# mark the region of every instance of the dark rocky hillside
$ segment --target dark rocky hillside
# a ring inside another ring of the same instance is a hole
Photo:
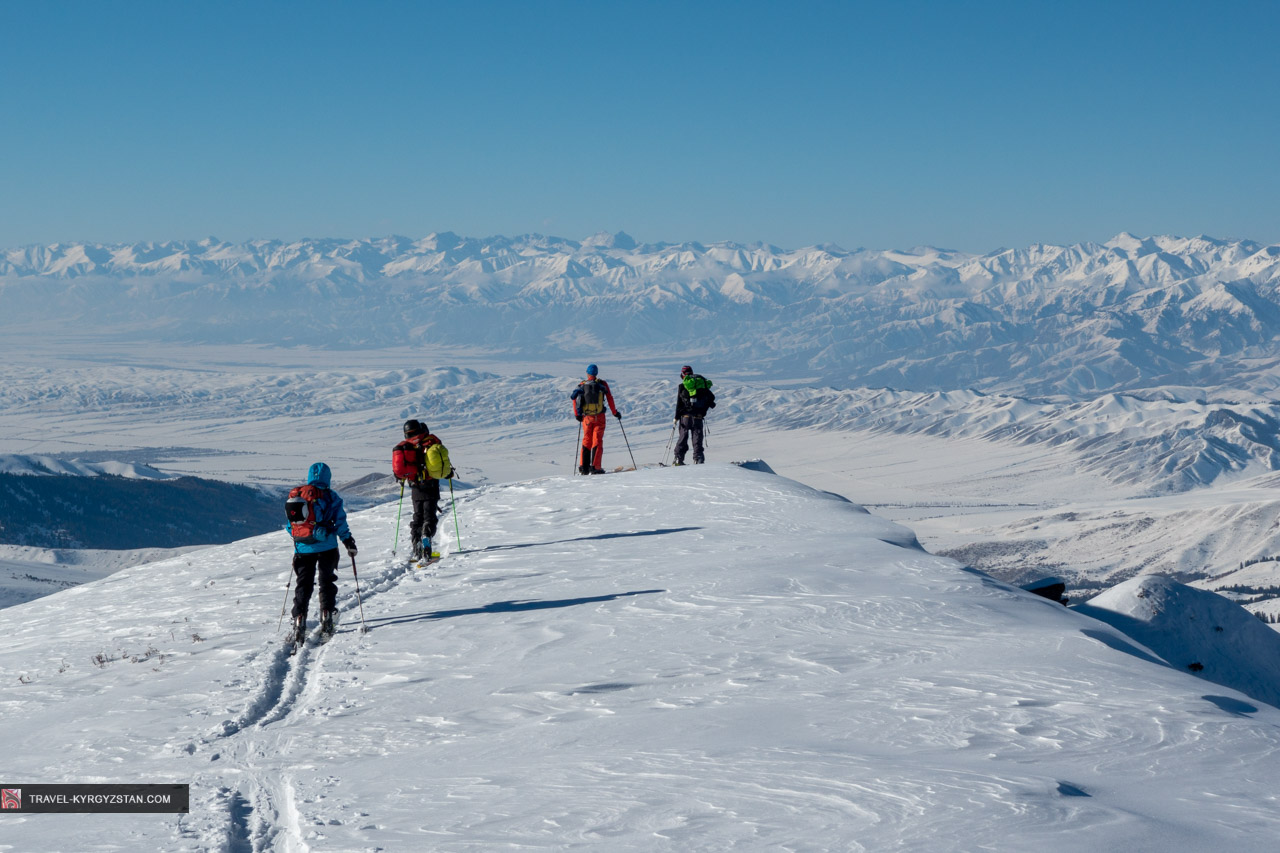
[[[281,498],[256,488],[192,477],[161,481],[110,476],[85,477],[0,474],[0,544],[55,548],[128,549],[225,543],[282,528],[284,522]]]

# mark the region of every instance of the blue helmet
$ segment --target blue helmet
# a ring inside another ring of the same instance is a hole
[[[596,364],[592,363],[587,366],[586,371],[587,375],[594,376],[598,375],[598,368]]]

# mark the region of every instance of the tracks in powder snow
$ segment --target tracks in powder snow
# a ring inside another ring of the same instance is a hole
[[[244,665],[263,673],[243,710],[182,750],[191,755],[205,754],[215,766],[202,775],[200,787],[214,792],[208,811],[225,817],[222,827],[207,826],[213,834],[223,837],[222,848],[235,853],[255,853],[275,849],[281,832],[287,833],[294,848],[308,849],[295,803],[298,799],[294,771],[280,766],[279,757],[293,737],[286,729],[297,714],[309,707],[308,696],[321,690],[316,684],[327,656],[362,638],[355,590],[339,597],[339,630],[329,643],[317,644],[312,636],[293,656],[282,639],[273,638],[270,646],[246,657]],[[380,596],[395,589],[416,572],[407,562],[387,563],[362,586],[362,599],[366,608]]]
[[[210,847],[238,853],[261,853],[277,849],[312,850],[298,804],[324,798],[323,789],[335,781],[310,764],[290,762],[289,755],[307,717],[323,703],[324,661],[333,655],[350,656],[362,641],[359,604],[352,584],[338,598],[339,630],[329,642],[318,645],[312,637],[292,657],[282,637],[273,635],[264,647],[245,656],[242,665],[254,685],[241,710],[202,736],[179,749],[188,755],[207,758],[206,770],[192,775],[193,790],[209,791],[199,811],[208,817],[196,818],[185,837],[200,837],[203,849]],[[386,559],[366,565],[360,575],[361,596],[366,611],[383,595],[400,588],[407,579],[435,575],[439,564],[416,570],[407,561]],[[459,499],[459,505],[475,499],[493,487],[482,487]]]

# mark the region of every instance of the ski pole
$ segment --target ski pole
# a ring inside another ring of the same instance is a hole
[[[282,624],[283,616],[287,607],[289,598],[289,591],[291,587],[292,578],[294,573],[291,568],[289,575],[288,581],[287,581],[285,598],[280,617],[277,630],[279,630]]]
[[[574,465],[574,475],[577,474],[582,463],[579,455],[581,452],[581,447],[582,421],[579,417],[578,421],[579,425],[578,437],[575,443],[575,460],[578,460],[578,464]]]
[[[666,465],[666,461],[668,457],[674,437],[676,429],[677,420],[673,420],[672,430],[665,450],[662,463],[664,468]]]
[[[454,495],[453,483],[452,478],[449,478],[450,491],[453,513],[455,521],[455,532],[457,537],[458,547],[458,552],[462,553],[463,550],[461,545],[460,534],[456,509],[456,499]]]
[[[363,612],[362,599],[360,591],[354,553],[351,557],[353,576],[355,583],[362,626],[362,633],[367,633],[368,631]]]
[[[400,523],[403,505],[404,489],[404,479],[399,482],[401,486],[395,534],[393,542],[392,557],[394,559],[396,555],[396,551],[398,547],[398,536],[400,527]]]
[[[616,417],[619,427],[622,432],[631,460],[633,464],[633,469],[638,469],[625,432],[625,429],[622,424],[622,420],[620,416]]]

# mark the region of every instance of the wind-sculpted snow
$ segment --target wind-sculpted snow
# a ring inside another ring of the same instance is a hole
[[[6,815],[4,843],[23,850],[606,850],[615,851],[770,850],[909,851],[1266,850],[1280,829],[1273,793],[1280,784],[1280,711],[1169,665],[1111,627],[912,547],[912,533],[841,500],[771,474],[715,463],[587,478],[550,477],[469,491],[459,499],[460,534],[443,539],[451,552],[432,571],[411,571],[391,556],[396,504],[354,514],[363,609],[347,566],[340,577],[339,631],[330,643],[286,657],[277,628],[292,549],[284,534],[259,537],[140,567],[0,613],[6,784],[100,781],[190,783],[191,815],[120,821],[97,815]]]
[[[788,251],[763,244],[637,244],[625,235],[602,235],[581,242],[537,235],[475,239],[444,233],[419,239],[260,241],[236,245],[215,241],[107,246],[72,244],[9,250],[0,256],[0,327],[36,331],[72,328],[120,339],[363,347],[423,343],[480,346],[528,357],[574,353],[586,342],[614,347],[705,346],[710,367],[749,366],[780,377],[816,379],[839,386],[881,386],[927,390],[973,388],[1022,394],[1089,396],[1119,390],[1174,385],[1195,396],[1213,389],[1271,392],[1280,386],[1280,247],[1238,241],[1121,235],[1107,243],[1003,250],[980,256],[927,248],[899,251],[843,250],[830,245]]]

